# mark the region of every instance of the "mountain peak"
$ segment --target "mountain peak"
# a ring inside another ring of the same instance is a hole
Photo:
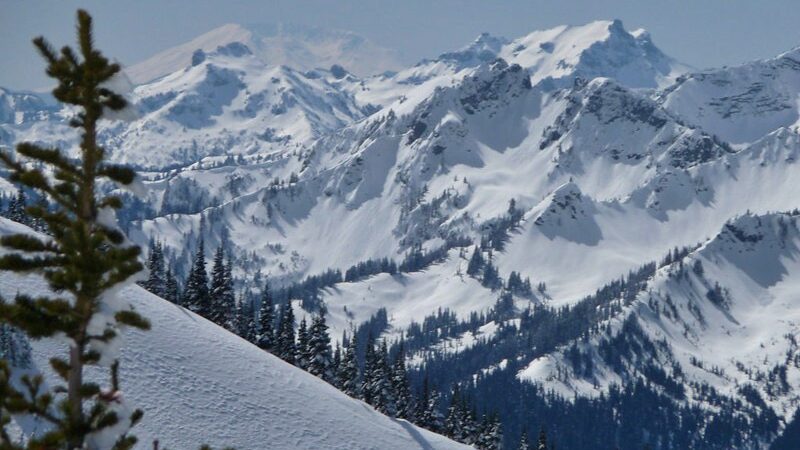
[[[133,82],[140,84],[151,81],[190,65],[197,51],[212,52],[219,48],[237,42],[249,48],[252,53],[269,65],[284,65],[303,71],[339,64],[357,75],[367,75],[401,68],[400,58],[394,51],[378,46],[354,32],[287,24],[262,24],[246,25],[232,23],[221,26],[182,44],[163,51],[144,61],[126,68],[126,72]]]
[[[548,79],[555,82],[555,87],[566,87],[577,76],[589,79],[602,76],[614,78],[625,86],[636,88],[654,88],[667,84],[686,69],[664,54],[652,44],[648,33],[641,29],[630,34],[619,19],[596,21],[577,26],[561,26],[547,30],[534,32],[514,40],[503,48],[499,55],[509,61],[531,69],[533,84]]]

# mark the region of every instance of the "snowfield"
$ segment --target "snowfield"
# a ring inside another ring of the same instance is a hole
[[[138,287],[129,287],[120,294],[139,312],[151,321],[152,328],[149,332],[125,331],[120,363],[121,384],[128,403],[145,411],[144,420],[133,430],[139,439],[138,449],[148,449],[157,438],[162,448],[192,449],[206,443],[217,449],[228,446],[241,450],[280,449],[341,449],[452,450],[469,448],[404,421],[388,418],[362,402],[351,398],[316,377],[290,365],[195,314],[153,295]],[[45,373],[51,386],[58,381],[48,362],[52,356],[67,354],[65,345],[50,339],[32,342],[34,369]],[[23,278],[3,272],[0,276],[0,295],[9,299],[22,290],[31,295],[41,295],[47,291],[44,282],[33,276]],[[26,228],[0,218],[0,231],[4,234],[23,231]],[[106,383],[107,372],[92,371],[90,377]],[[33,432],[36,424],[23,421],[24,431]]]

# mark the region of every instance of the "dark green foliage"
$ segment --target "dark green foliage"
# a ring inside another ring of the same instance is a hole
[[[795,413],[792,419],[786,426],[782,434],[774,441],[770,447],[770,450],[795,450],[800,447],[800,408]]]
[[[312,323],[309,334],[308,351],[308,366],[307,370],[312,374],[317,376],[328,382],[334,382],[333,362],[331,353],[330,338],[328,332],[328,327],[325,320],[325,312],[323,309],[319,314],[312,319]]]
[[[282,305],[276,338],[276,342],[274,354],[290,364],[295,364],[296,348],[295,340],[294,323],[295,322],[293,310],[290,301]]]
[[[530,445],[529,443],[527,431],[523,430],[522,434],[521,435],[519,444],[517,448],[519,450],[530,450]]]
[[[258,317],[258,332],[257,345],[261,348],[271,352],[275,345],[274,315],[273,304],[268,285],[264,285]]]
[[[256,343],[258,339],[255,316],[255,306],[250,296],[242,296],[234,308],[233,331],[241,337],[251,343]]]
[[[121,185],[132,184],[135,173],[129,168],[108,163],[105,151],[96,141],[98,123],[105,111],[118,111],[126,106],[125,100],[104,85],[121,70],[118,65],[110,63],[93,45],[90,16],[82,9],[78,14],[79,54],[65,46],[59,54],[41,37],[33,41],[47,63],[47,74],[58,82],[52,94],[60,102],[75,106],[77,112],[69,124],[81,132],[79,160],[70,159],[58,149],[22,142],[16,148],[16,154],[0,153],[0,158],[10,171],[9,179],[53,203],[53,210],[39,206],[25,208],[28,215],[46,226],[50,234],[48,238],[30,234],[4,236],[0,242],[10,252],[0,258],[0,269],[20,273],[38,273],[46,280],[53,294],[34,298],[20,293],[14,302],[0,303],[0,319],[34,338],[65,336],[72,342],[68,358],[52,358],[53,370],[66,382],[65,395],[47,392],[41,376],[22,376],[22,391],[10,384],[11,372],[5,360],[0,364],[0,419],[3,429],[0,440],[4,449],[63,449],[82,448],[91,434],[117,424],[119,420],[109,401],[118,391],[117,364],[112,365],[110,387],[101,394],[99,386],[83,382],[84,366],[96,364],[101,356],[92,345],[107,343],[117,335],[116,327],[109,324],[101,334],[89,333],[89,324],[102,310],[101,299],[105,293],[125,282],[143,269],[138,260],[140,249],[127,243],[121,231],[107,219],[106,210],[120,209],[121,201],[117,196],[99,194],[98,183],[109,181]],[[52,427],[23,444],[12,443],[5,429],[11,414],[30,414],[48,422]],[[150,323],[133,310],[123,310],[114,315],[118,324],[147,329]],[[136,439],[122,433],[114,449],[129,449],[135,444]],[[128,425],[133,426],[141,417],[141,410],[132,415]]]
[[[485,263],[484,259],[480,250],[476,245],[467,267],[467,274],[473,277],[477,277],[481,272]]]
[[[357,346],[355,340],[351,339],[350,341],[345,343],[344,352],[338,371],[338,384],[341,390],[346,394],[355,398],[360,398],[359,371],[356,350]]]
[[[544,428],[541,428],[540,431],[537,443],[537,450],[548,450],[547,443],[547,437],[546,432]]]
[[[146,265],[148,272],[148,279],[141,285],[150,292],[163,298],[166,296],[166,276],[162,243],[151,241],[148,258]]]
[[[392,366],[391,373],[391,382],[395,400],[396,417],[409,420],[413,420],[414,416],[414,407],[407,374],[405,360],[405,354],[403,342],[401,341]]]
[[[208,280],[205,264],[204,241],[201,236],[198,244],[198,248],[188,277],[186,281],[183,297],[182,306],[206,318],[210,318],[211,314],[211,296],[209,291]]]
[[[306,320],[303,318],[299,325],[297,333],[296,350],[295,365],[303,370],[307,370],[310,357],[309,350],[309,334]]]
[[[230,261],[226,264],[225,260],[223,247],[219,246],[215,254],[213,263],[210,296],[210,302],[207,318],[219,325],[233,332],[242,331],[237,329],[236,322],[236,306],[232,274],[232,269]]]
[[[176,277],[171,267],[167,269],[165,276],[165,287],[164,298],[169,301],[175,304],[179,304],[181,297],[180,292],[180,288]]]

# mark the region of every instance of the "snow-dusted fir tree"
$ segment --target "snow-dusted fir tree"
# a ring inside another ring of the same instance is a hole
[[[276,344],[274,354],[290,364],[295,364],[296,348],[294,326],[295,320],[291,302],[288,301],[282,305],[276,339]]]
[[[164,298],[169,301],[175,304],[179,304],[181,299],[180,290],[177,279],[171,266],[166,270],[165,279],[165,287]]]
[[[152,240],[151,239],[146,267],[148,270],[148,279],[141,285],[147,290],[152,293],[161,297],[166,297],[166,276],[162,243]]]
[[[428,397],[428,401],[424,411],[423,420],[424,426],[425,428],[438,433],[444,429],[444,421],[445,419],[440,409],[441,401],[442,403],[441,395],[437,390],[431,389]]]
[[[240,295],[239,302],[236,302],[233,324],[233,331],[241,337],[251,343],[256,343],[258,338],[256,329],[255,308],[251,295],[247,294]]]
[[[238,332],[236,325],[236,304],[232,276],[232,270],[230,262],[226,264],[223,246],[219,246],[215,254],[212,269],[212,276],[210,294],[211,302],[208,319],[233,332]]]
[[[312,324],[309,333],[309,341],[308,346],[309,352],[308,371],[312,374],[317,376],[329,382],[334,382],[333,362],[331,353],[330,340],[328,332],[328,327],[325,320],[325,312],[324,309],[312,319]]]
[[[303,317],[300,322],[297,333],[296,348],[295,365],[304,370],[308,370],[308,364],[310,359],[309,338],[307,323],[305,317]]]
[[[359,398],[361,391],[359,380],[359,371],[356,353],[356,343],[355,338],[351,338],[345,345],[341,362],[339,366],[338,376],[340,389],[346,394],[355,398]]]
[[[396,401],[395,396],[390,378],[391,374],[391,368],[388,361],[388,351],[386,341],[383,340],[375,353],[375,362],[370,379],[370,387],[372,400],[372,404],[379,412],[392,417],[396,414]]]
[[[479,246],[476,246],[471,257],[467,267],[467,273],[469,276],[476,277],[480,274],[485,262],[480,249]]]
[[[27,211],[27,196],[22,188],[18,188],[16,195],[10,202],[7,210],[4,215],[11,220],[26,225],[31,225],[32,221]]]
[[[530,445],[528,435],[526,430],[523,430],[521,436],[520,441],[518,446],[518,450],[530,450]]]
[[[257,345],[261,348],[268,351],[272,351],[275,346],[274,313],[273,304],[268,284],[265,284],[261,297],[261,303],[258,316],[258,330]]]
[[[66,46],[58,53],[41,37],[33,41],[47,62],[47,74],[58,82],[52,94],[58,101],[73,106],[75,114],[68,123],[81,132],[78,157],[73,159],[56,148],[24,143],[17,145],[15,154],[1,152],[0,158],[9,170],[11,181],[36,191],[54,204],[53,210],[38,206],[28,207],[29,214],[47,224],[51,237],[26,234],[4,236],[0,242],[9,252],[0,257],[0,269],[20,273],[39,273],[49,285],[51,293],[34,298],[24,293],[18,294],[14,302],[0,302],[0,319],[34,338],[59,337],[69,340],[68,355],[50,359],[53,370],[66,385],[51,393],[40,375],[23,377],[24,394],[10,380],[11,373],[6,361],[0,362],[0,447],[7,449],[130,449],[137,440],[126,432],[143,417],[140,410],[131,412],[121,394],[114,345],[108,345],[117,338],[120,325],[148,329],[150,324],[115,293],[121,286],[130,282],[143,268],[139,261],[140,248],[129,243],[116,224],[114,211],[122,206],[122,200],[116,195],[104,195],[98,185],[108,181],[126,187],[134,183],[135,175],[130,168],[108,163],[106,151],[97,142],[98,124],[102,118],[127,107],[124,98],[107,86],[121,70],[94,48],[91,17],[82,9],[78,14],[78,52]],[[50,425],[24,443],[13,441],[6,429],[12,415],[33,415]],[[84,381],[85,366],[108,367],[110,383],[105,387]]]
[[[482,427],[481,438],[482,444],[478,447],[486,450],[501,450],[503,438],[502,425],[497,415],[492,413],[485,421]]]
[[[547,437],[544,427],[542,427],[539,434],[537,446],[537,450],[548,450]]]
[[[396,417],[412,420],[414,410],[412,397],[406,369],[405,358],[404,342],[401,340],[391,371],[391,382],[395,398]]]
[[[359,389],[360,393],[360,398],[370,405],[374,405],[374,399],[372,387],[378,364],[373,335],[371,331],[368,334],[365,350],[363,372],[361,377]]]
[[[205,265],[204,241],[201,235],[198,244],[198,248],[196,253],[188,276],[184,288],[182,305],[188,309],[204,317],[209,318],[211,314],[211,301],[208,283],[208,278]]]

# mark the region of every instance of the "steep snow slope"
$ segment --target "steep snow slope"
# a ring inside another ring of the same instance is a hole
[[[790,420],[800,400],[800,356],[796,340],[800,327],[800,309],[796,305],[800,267],[797,256],[800,252],[800,233],[797,214],[774,213],[763,215],[745,215],[726,224],[718,234],[697,250],[658,270],[631,303],[622,302],[622,311],[599,326],[602,331],[575,342],[579,354],[587,356],[594,361],[593,370],[583,373],[569,361],[575,361],[573,345],[568,343],[552,354],[532,361],[518,376],[570,396],[574,394],[596,396],[614,383],[621,383],[643,374],[647,379],[650,365],[658,365],[685,390],[686,400],[714,410],[713,397],[708,397],[709,385],[719,395],[743,399],[745,406],[740,410],[746,414],[768,407],[781,419]],[[615,340],[632,342],[641,351],[608,353],[605,348]]]
[[[753,62],[734,67],[709,70],[685,75],[659,95],[660,101],[670,110],[675,112],[687,121],[699,125],[707,131],[735,144],[752,142],[781,127],[797,127],[800,119],[800,109],[798,97],[800,90],[800,49],[795,49],[771,59]]]
[[[335,65],[340,65],[357,74],[364,76],[402,68],[397,52],[379,46],[353,32],[285,24],[260,24],[256,25],[226,24],[195,38],[188,42],[163,51],[146,60],[125,68],[125,71],[136,84],[146,83],[179,70],[189,65],[196,50],[210,52],[220,46],[225,46],[233,42],[242,42],[253,50],[259,58],[271,66],[285,65],[302,71]]]
[[[131,331],[124,333],[124,346],[121,359],[121,381],[127,400],[147,412],[134,433],[141,439],[138,448],[150,448],[152,441],[158,439],[162,446],[185,449],[197,448],[204,443],[217,448],[228,446],[243,450],[264,448],[293,450],[298,449],[465,449],[469,448],[402,421],[391,419],[378,413],[364,403],[350,398],[321,380],[284,362],[195,314],[148,293],[139,287],[130,287],[122,293],[140,313],[152,321],[152,330],[148,332]],[[23,290],[32,296],[46,291],[46,285],[34,276],[23,278],[5,273],[0,275],[0,292],[6,299]],[[51,384],[56,381],[48,362],[51,356],[64,354],[66,346],[54,340],[32,341],[34,368],[45,372]],[[27,230],[16,224],[0,218],[0,231],[4,234]],[[106,373],[92,375],[106,377]]]

